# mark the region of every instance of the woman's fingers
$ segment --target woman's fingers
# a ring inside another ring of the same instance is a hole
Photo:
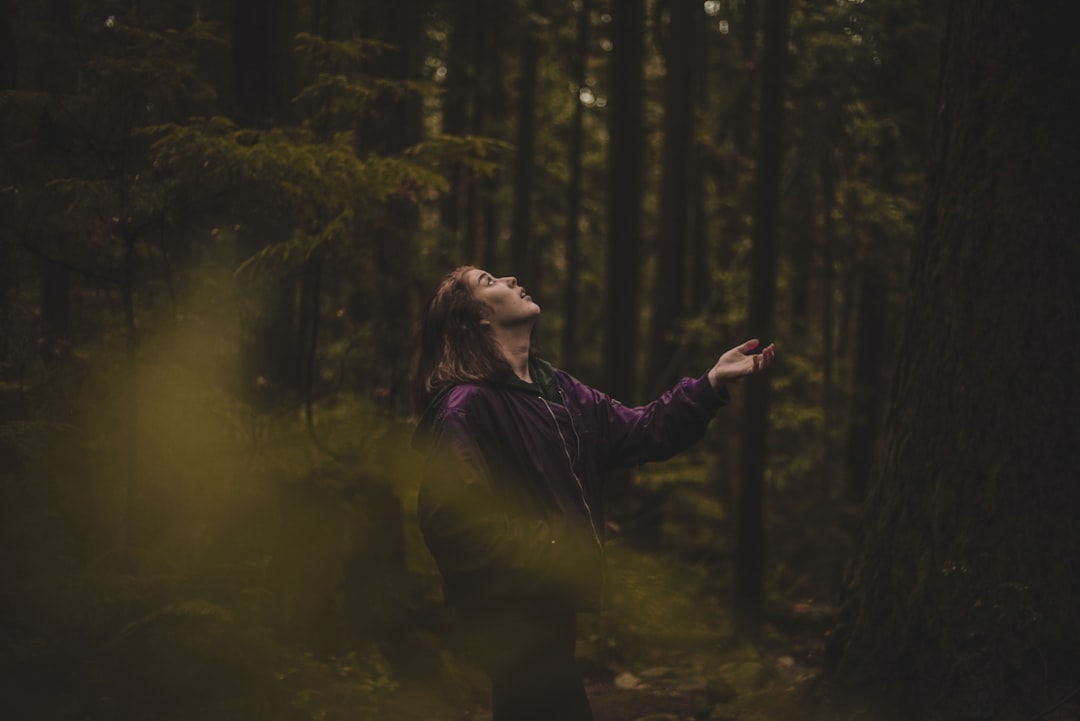
[[[751,339],[741,344],[737,349],[742,353],[747,354],[754,350],[761,342],[757,339]]]
[[[760,354],[756,354],[750,357],[753,359],[753,367],[752,372],[756,372],[765,370],[773,362],[775,351],[774,345],[771,344],[762,350]]]

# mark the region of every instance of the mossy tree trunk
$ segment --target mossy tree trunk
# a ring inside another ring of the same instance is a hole
[[[1080,324],[1080,298],[1074,285],[1080,250],[1075,238],[1080,219],[1076,95],[1080,56],[1064,18],[1068,3],[953,0],[942,67],[935,145],[923,225],[914,251],[910,289],[886,419],[867,505],[865,532],[833,649],[841,673],[899,680],[909,717],[1002,718],[1016,711],[1031,717],[1076,682],[1076,649],[1080,647],[1080,541],[1075,522],[1080,497],[1080,435],[1073,415],[1080,400],[1075,358],[1066,340]]]

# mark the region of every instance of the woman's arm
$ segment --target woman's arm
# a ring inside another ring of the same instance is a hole
[[[630,467],[646,462],[664,460],[688,448],[702,438],[708,423],[719,408],[728,403],[730,399],[725,388],[713,389],[706,375],[695,379],[684,378],[659,398],[643,406],[626,406],[602,392],[584,385],[571,378],[578,400],[592,416],[602,463],[608,468]]]
[[[643,406],[629,407],[621,404],[610,397],[571,378],[578,401],[594,410],[606,467],[610,468],[627,467],[650,461],[664,460],[688,448],[702,438],[708,423],[719,408],[731,400],[724,385],[729,381],[765,370],[772,362],[775,348],[770,344],[760,355],[748,355],[759,343],[752,340],[722,354],[710,372],[696,379],[683,379],[658,399]]]

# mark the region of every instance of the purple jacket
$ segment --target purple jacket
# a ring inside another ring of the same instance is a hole
[[[727,391],[714,392],[706,377],[682,380],[658,399],[641,407],[628,407],[541,361],[532,365],[535,386],[518,381],[461,384],[443,391],[431,404],[417,428],[414,445],[427,454],[417,513],[421,530],[441,572],[447,602],[473,609],[540,594],[559,595],[584,611],[601,606],[604,581],[602,494],[607,470],[666,459],[699,441],[716,410],[728,401]]]

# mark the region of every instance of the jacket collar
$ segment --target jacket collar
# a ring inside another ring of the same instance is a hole
[[[532,394],[540,394],[546,401],[562,403],[554,367],[544,359],[534,358],[529,361],[530,374],[534,383],[526,383],[511,373],[509,377],[500,377],[487,381],[489,385]],[[439,389],[422,414],[415,429],[412,442],[413,447],[418,449],[423,446],[422,438],[430,428],[449,394],[458,384],[450,384]]]
[[[528,392],[534,394],[538,392],[547,400],[554,402],[561,402],[553,365],[539,358],[529,360],[529,371],[533,380],[531,384],[523,381],[515,375],[494,380],[492,384],[504,387]]]

